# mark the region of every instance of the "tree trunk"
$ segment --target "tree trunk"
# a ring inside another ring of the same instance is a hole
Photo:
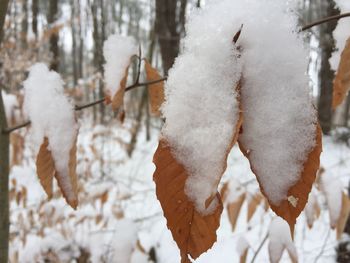
[[[38,0],[32,0],[32,30],[34,34],[36,39],[38,38],[38,21],[37,19],[39,10],[38,7]]]
[[[75,18],[77,14],[76,9],[75,1],[73,0],[71,0],[70,5],[71,3],[71,15],[72,25],[71,29],[72,35],[72,55],[73,73],[73,78],[74,86],[76,86],[78,82],[78,75],[77,56],[77,48],[76,29],[76,23]]]
[[[9,231],[9,194],[8,190],[9,172],[9,134],[2,133],[3,129],[7,129],[7,124],[5,110],[2,95],[2,88],[0,85],[0,263],[8,263],[8,253]],[[0,45],[3,38],[3,27],[8,6],[8,0],[2,0],[0,3]]]
[[[180,39],[184,31],[185,16],[187,3],[187,0],[156,0],[156,15],[155,30],[157,35],[161,53],[164,73],[166,76],[168,71],[173,64],[179,52],[179,47]]]
[[[58,33],[56,34],[52,34],[50,37],[50,50],[52,54],[52,60],[50,65],[50,69],[58,72],[59,68],[59,49],[58,47],[59,35]],[[50,27],[52,27],[55,21],[56,22],[57,21],[58,11],[58,0],[50,0],[49,3],[49,12],[47,17],[47,21],[48,21]]]
[[[22,5],[23,9],[22,27],[21,30],[21,43],[24,48],[27,46],[27,42],[28,26],[28,5],[27,7],[28,1],[23,1]]]
[[[334,72],[331,68],[329,60],[332,55],[335,46],[335,42],[332,34],[337,25],[337,21],[331,21],[333,22],[326,23],[320,26],[319,30],[319,41],[321,52],[321,64],[319,73],[320,85],[320,94],[318,104],[318,111],[320,123],[324,134],[329,134],[332,126],[332,102],[333,86]],[[321,3],[327,6],[322,6],[324,11],[322,13],[323,17],[333,16],[339,14],[340,12],[336,7],[335,1],[328,1],[324,3]]]
[[[8,192],[9,170],[9,135],[1,132],[0,135],[0,263],[7,263],[8,259],[9,221],[9,207]],[[1,88],[0,89],[0,132],[7,127],[7,124],[5,111],[2,97]]]

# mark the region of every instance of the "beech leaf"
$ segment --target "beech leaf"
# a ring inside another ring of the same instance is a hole
[[[119,85],[119,87],[117,91],[113,96],[112,101],[112,109],[115,111],[123,105],[125,92],[126,85],[127,81],[128,73],[129,66],[128,66],[125,71],[124,77],[122,79]]]
[[[78,202],[78,189],[77,185],[76,164],[76,153],[77,149],[76,144],[76,138],[71,150],[69,154],[69,162],[66,171],[61,174],[56,169],[54,160],[51,153],[48,148],[49,146],[49,140],[45,136],[44,141],[39,150],[36,161],[37,171],[38,176],[41,184],[50,199],[52,197],[53,181],[53,177],[55,177],[58,183],[58,185],[63,195],[67,202],[72,208],[76,209]]]
[[[153,177],[156,184],[156,191],[157,197],[161,204],[164,214],[167,219],[167,225],[172,233],[173,237],[179,248],[181,253],[182,262],[190,262],[188,255],[195,259],[199,257],[204,252],[211,248],[216,241],[216,231],[220,223],[220,218],[223,208],[219,193],[217,193],[218,204],[214,212],[208,216],[203,216],[195,210],[194,204],[190,201],[185,193],[185,184],[188,174],[183,166],[177,162],[173,155],[169,146],[165,141],[161,140],[153,160],[156,166],[156,169]]]
[[[42,186],[46,193],[49,199],[52,198],[53,180],[55,169],[54,161],[52,157],[51,153],[48,149],[49,142],[47,136],[46,138],[45,136],[44,141],[40,147],[39,152],[36,159],[36,164],[38,177]]]
[[[62,193],[67,202],[72,208],[76,209],[78,204],[78,188],[76,171],[76,167],[77,163],[76,158],[77,147],[76,144],[77,138],[76,138],[72,148],[71,147],[69,158],[68,170],[68,174],[61,174],[56,171],[55,176]]]
[[[268,198],[265,192],[259,179],[259,175],[255,171],[254,164],[249,158],[249,151],[245,150],[245,149],[240,140],[239,141],[239,145],[242,152],[248,159],[250,162],[251,169],[256,176],[259,183],[262,194],[266,197],[272,210],[279,216],[286,220],[288,223],[292,233],[294,230],[294,226],[297,218],[303,210],[305,206],[310,192],[313,184],[315,180],[317,171],[318,171],[320,163],[320,155],[322,151],[322,132],[320,126],[321,125],[317,125],[316,131],[315,138],[316,143],[314,149],[310,152],[306,161],[303,166],[303,170],[297,183],[288,190],[287,199],[283,200],[279,205],[274,205]]]
[[[257,194],[252,195],[248,203],[248,207],[247,220],[249,222],[253,216],[256,210],[259,205],[263,200],[263,196],[259,193],[255,193]]]
[[[229,183],[226,182],[223,186],[220,193],[223,201],[226,205],[227,212],[230,223],[231,223],[232,231],[234,231],[236,226],[237,220],[242,206],[244,202],[246,196],[244,192],[240,191],[239,187],[234,187],[234,189],[231,189]],[[230,191],[239,191],[237,195],[233,200],[229,200],[228,196],[229,198]]]
[[[333,109],[334,109],[342,103],[346,96],[350,88],[350,38],[346,41],[346,45],[341,55],[340,62],[333,84],[333,100],[332,105]]]
[[[151,114],[158,117],[162,115],[161,114],[160,108],[164,101],[164,82],[159,82],[154,84],[148,85],[148,90],[150,106],[150,110]],[[145,69],[147,78],[147,82],[155,81],[161,79],[161,77],[157,70],[154,68],[145,60]]]
[[[336,227],[336,234],[338,241],[344,231],[349,215],[350,211],[350,202],[349,198],[346,194],[342,193],[342,202],[341,211]]]

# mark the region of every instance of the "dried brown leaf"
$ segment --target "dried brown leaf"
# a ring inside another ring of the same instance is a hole
[[[77,140],[77,137],[76,137],[73,145],[70,151],[69,156],[68,170],[68,174],[60,174],[56,170],[55,177],[56,179],[63,195],[69,205],[74,209],[76,209],[78,204],[78,187],[77,180],[76,167],[77,163],[76,156],[77,148],[76,144]],[[70,185],[66,185],[63,180],[67,180],[68,178],[68,184]]]
[[[151,114],[158,117],[161,116],[160,108],[164,101],[164,82],[159,82],[154,84],[148,85],[148,89],[150,106],[150,110]],[[148,83],[149,82],[158,80],[162,78],[156,69],[151,66],[146,60],[145,63],[145,69]]]
[[[245,194],[243,193],[233,202],[231,202],[227,204],[227,210],[230,223],[231,223],[232,231],[234,231],[236,226],[237,220],[242,206],[245,199]]]
[[[249,222],[253,216],[256,210],[259,205],[263,200],[264,199],[262,195],[259,193],[255,193],[251,198],[248,203],[248,207],[247,220]]]
[[[303,210],[305,206],[310,192],[320,165],[320,155],[322,151],[322,132],[319,124],[318,123],[316,130],[315,138],[316,144],[314,148],[309,154],[307,160],[304,164],[304,168],[299,180],[295,185],[290,188],[287,195],[288,199],[281,202],[278,206],[274,204],[268,200],[271,208],[276,214],[286,220],[290,226],[292,233],[294,230],[294,226],[297,218]],[[249,159],[249,152],[245,150],[245,148],[239,140],[239,145],[242,152],[248,159],[250,162],[251,169],[256,176],[259,183],[262,194],[268,199],[267,195],[265,193],[261,183],[259,181],[259,175],[255,171],[254,165]]]
[[[170,148],[165,141],[161,140],[153,160],[156,166],[156,170],[154,174],[154,180],[156,184],[156,191],[157,197],[161,204],[164,214],[167,219],[167,225],[172,233],[173,237],[179,248],[181,253],[182,262],[190,262],[188,255],[195,259],[199,257],[204,252],[211,248],[216,240],[216,231],[220,223],[220,217],[223,209],[220,196],[217,192],[218,205],[213,213],[207,216],[203,216],[195,210],[194,206],[185,193],[185,184],[188,174],[183,166],[177,162],[172,153]]]
[[[44,141],[39,150],[36,160],[37,173],[41,184],[47,195],[49,199],[50,198],[52,197],[53,179],[55,171],[55,167],[53,158],[51,154],[51,151],[48,150],[49,142],[47,138],[45,136]]]
[[[240,263],[246,263],[248,252],[249,247],[247,248],[246,248],[242,254],[241,256],[240,254]]]
[[[333,84],[333,100],[332,105],[333,109],[334,109],[342,103],[346,96],[350,88],[350,38],[346,41],[346,45],[341,55],[340,62]]]
[[[173,155],[170,147],[166,141],[160,140],[158,147],[154,155],[153,161],[156,167],[153,177],[156,185],[156,195],[162,207],[165,216],[167,220],[167,226],[170,230],[175,241],[180,249],[181,259],[181,263],[186,263],[190,262],[189,255],[194,259],[198,258],[200,255],[210,249],[216,241],[216,231],[220,224],[220,219],[223,207],[220,195],[218,192],[213,196],[209,197],[206,201],[207,208],[211,202],[216,198],[219,203],[212,213],[204,216],[197,212],[192,201],[190,201],[185,193],[185,184],[189,175],[185,168],[176,159]],[[240,111],[236,125],[234,135],[230,144],[227,148],[225,161],[222,165],[222,174],[226,170],[228,154],[237,140],[243,119],[242,113]],[[237,84],[236,90],[240,91],[240,84]],[[220,180],[216,183],[219,185]]]
[[[338,241],[344,231],[349,215],[350,211],[350,202],[349,198],[346,194],[342,193],[342,202],[341,211],[336,227],[336,234]]]
[[[240,195],[238,195],[236,199],[231,201],[227,200],[230,191],[234,191],[233,190],[233,189],[230,189],[229,184],[227,181],[223,186],[220,193],[223,201],[226,205],[227,212],[230,223],[231,223],[232,231],[234,231],[236,226],[237,220],[242,206],[245,199],[245,193],[242,192]],[[237,190],[238,189],[234,189],[236,192]]]
[[[128,66],[125,71],[125,72],[124,76],[119,85],[119,87],[116,93],[116,94],[111,95],[113,96],[112,101],[112,109],[115,111],[123,105],[124,101],[125,90],[127,81],[128,73],[129,66]]]

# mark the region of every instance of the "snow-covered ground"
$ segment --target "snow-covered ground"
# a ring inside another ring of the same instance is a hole
[[[93,262],[128,262],[139,263],[146,262],[155,255],[158,263],[178,263],[181,257],[168,229],[155,193],[155,186],[151,178],[155,168],[152,159],[157,146],[159,133],[158,129],[152,129],[150,141],[146,141],[145,130],[140,132],[135,150],[131,158],[127,156],[126,149],[133,123],[127,119],[123,127],[114,123],[107,126],[90,126],[91,120],[82,118],[78,141],[78,171],[80,189],[79,193],[80,203],[76,211],[69,207],[58,193],[57,186],[52,200],[48,201],[35,173],[35,158],[28,139],[24,149],[24,158],[21,165],[13,166],[11,170],[11,239],[10,252],[11,262],[43,262],[45,258],[57,262],[71,262],[86,252]],[[239,262],[237,247],[244,237],[250,245],[247,262],[250,262],[269,230],[269,224],[275,216],[273,212],[266,212],[260,204],[251,220],[247,223],[247,204],[246,200],[240,212],[235,232],[232,232],[225,208],[221,221],[221,225],[218,231],[218,240],[211,250],[201,256],[196,262],[204,263],[213,262]],[[294,238],[300,262],[334,262],[336,240],[335,231],[330,229],[329,217],[325,198],[321,192],[315,189],[316,197],[323,211],[311,230],[307,226],[304,213],[298,218]],[[321,162],[326,174],[339,178],[345,190],[350,175],[350,149],[344,144],[337,143],[330,137],[325,137]],[[253,194],[258,191],[258,186],[247,161],[235,146],[230,155],[228,168],[223,178],[223,183],[234,177],[247,192]],[[268,238],[257,255],[255,262],[268,262]],[[281,262],[291,262],[286,251]]]

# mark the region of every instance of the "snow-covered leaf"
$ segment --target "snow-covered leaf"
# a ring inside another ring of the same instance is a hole
[[[150,112],[155,116],[159,117],[161,114],[160,108],[164,101],[164,82],[160,82],[150,85],[148,85],[148,90],[150,106]],[[145,69],[148,83],[149,82],[158,80],[162,78],[156,69],[151,66],[148,62],[149,61],[145,60]]]
[[[320,214],[320,208],[318,203],[316,194],[312,191],[309,196],[308,201],[305,207],[305,214],[307,222],[309,228],[312,228],[315,220],[319,218]]]
[[[342,211],[342,203],[343,189],[341,181],[337,178],[331,174],[326,171],[324,172],[320,178],[320,187],[326,198],[326,200],[328,208],[330,220],[330,224],[333,229],[336,228],[337,224],[338,221]]]
[[[182,262],[189,262],[188,254],[194,259],[198,257],[212,246],[216,240],[216,231],[220,223],[220,217],[223,209],[220,195],[217,193],[214,200],[211,202],[215,204],[214,210],[208,215],[203,215],[196,210],[194,205],[189,199],[185,192],[185,184],[188,177],[188,173],[184,167],[175,159],[169,145],[164,141],[160,141],[158,148],[154,156],[154,161],[156,168],[154,175],[154,180],[156,184],[156,191],[157,197],[161,204],[164,214],[167,219],[167,225],[172,233],[173,237],[181,252]]]
[[[289,224],[293,232],[296,219],[303,210],[306,204],[308,196],[311,190],[313,182],[314,182],[319,165],[319,159],[322,149],[322,135],[321,128],[317,125],[315,133],[315,144],[312,149],[307,155],[306,160],[302,163],[302,167],[297,176],[298,180],[286,189],[285,197],[280,201],[276,203],[274,197],[272,201],[271,197],[274,196],[273,189],[270,185],[267,190],[266,188],[267,178],[262,179],[260,175],[257,167],[259,164],[254,164],[259,160],[257,156],[252,157],[252,153],[255,150],[251,148],[247,149],[240,140],[240,147],[245,156],[249,159],[252,171],[254,172],[257,177],[261,191],[267,199],[272,210],[278,215],[285,219]],[[277,183],[282,181],[279,180],[280,177],[272,178],[269,175],[270,182],[268,183],[275,187],[280,187],[281,185]],[[259,157],[261,161],[264,160],[265,152],[264,155]],[[279,165],[275,162],[274,165],[273,171],[276,171],[274,167]],[[281,176],[279,173],[275,175]],[[264,167],[259,169],[265,169]]]
[[[229,220],[231,224],[232,230],[233,232],[235,229],[238,217],[246,195],[243,190],[241,186],[234,180],[229,181],[231,182],[226,182],[223,186],[221,190],[221,194],[223,202],[226,206],[227,211]]]
[[[240,263],[246,263],[248,252],[250,246],[248,242],[245,237],[240,237],[237,243],[237,245],[236,250],[240,258]]]
[[[25,94],[24,103],[24,109],[31,121],[31,137],[38,153],[37,162],[37,168],[40,181],[49,197],[52,195],[52,177],[54,169],[54,175],[62,192],[68,203],[75,209],[78,203],[77,196],[76,157],[76,145],[78,129],[75,118],[74,108],[64,93],[63,81],[58,73],[49,70],[47,66],[39,63],[31,67],[29,75],[27,79],[24,83]]]
[[[128,71],[131,61],[132,57],[137,54],[137,46],[134,39],[130,37],[124,37],[114,34],[116,35],[112,35],[104,42],[103,53],[106,63],[104,66],[105,72],[105,81],[107,86],[108,94],[111,98],[113,111],[116,110],[123,105],[124,96],[128,73]]]
[[[335,79],[334,78],[333,89],[333,100],[332,105],[333,109],[334,109],[342,103],[348,92],[350,88],[350,38],[349,38],[346,43],[345,47],[341,54],[340,61]]]

